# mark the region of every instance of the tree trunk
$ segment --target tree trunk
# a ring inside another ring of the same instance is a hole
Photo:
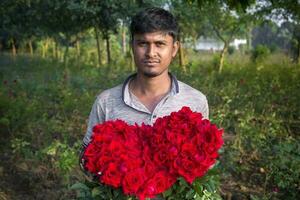
[[[297,46],[296,59],[296,63],[299,64],[300,64],[300,25],[299,21],[296,25],[295,29],[294,30],[294,35],[297,37],[295,37],[297,42]]]
[[[11,39],[12,51],[12,56],[15,57],[16,57],[17,52],[15,43],[14,39]]]
[[[247,49],[249,52],[252,48],[252,26],[249,26],[247,32]]]
[[[108,33],[107,33],[105,38],[106,42],[106,46],[107,56],[107,63],[110,64],[111,63],[111,59],[110,44],[110,37]]]
[[[56,58],[56,45],[55,42],[56,44],[55,40],[52,40],[52,54],[53,58]]]
[[[12,54],[14,58],[17,56],[17,49],[16,44],[14,39],[11,39],[11,48]]]
[[[54,43],[53,50],[54,57],[57,61],[59,58],[59,52],[58,43],[56,39],[55,38],[53,45]]]
[[[122,26],[122,51],[123,55],[126,55],[126,49],[127,51],[126,46],[126,31],[124,23]]]
[[[77,58],[79,58],[81,53],[80,48],[80,42],[78,38],[76,41],[76,48]]]
[[[219,66],[219,73],[221,73],[223,69],[225,56],[227,52],[228,48],[228,42],[224,42],[224,46],[221,52]]]
[[[300,64],[300,38],[298,38],[297,52],[297,55],[296,60],[297,64]]]
[[[28,41],[28,44],[30,52],[30,56],[33,56],[33,50],[32,41],[30,38]]]
[[[63,61],[65,66],[67,66],[68,60],[69,47],[68,44],[65,48],[65,51],[63,57]]]
[[[294,46],[293,61],[294,63],[299,64],[300,62],[300,35],[296,35],[297,33],[295,34],[294,32],[294,39],[296,42]]]
[[[67,43],[65,49],[65,51],[63,57],[63,62],[65,67],[67,67],[68,63],[68,59],[69,47],[69,38],[67,38]]]
[[[57,53],[58,51],[58,58],[60,62],[63,62],[64,60],[64,52],[61,52],[63,51],[58,48]]]
[[[98,28],[96,27],[94,27],[95,34],[95,38],[97,43],[97,47],[98,61],[98,66],[101,66],[102,65],[101,54],[100,41]]]
[[[179,64],[181,68],[182,68],[185,73],[186,71],[186,69],[184,55],[184,51],[182,45],[182,40],[180,36],[179,41]]]
[[[47,38],[42,44],[42,58],[45,58],[46,56],[46,54],[48,50],[49,43],[49,39]]]
[[[195,37],[192,38],[193,42],[193,47],[196,52],[197,49],[197,38]]]
[[[0,41],[0,53],[2,53],[3,49],[3,43],[1,39]]]
[[[46,51],[46,43],[44,40],[42,43],[42,56],[41,54],[42,58],[46,58],[45,57],[46,52],[45,54]]]
[[[251,30],[249,33],[248,31],[247,38],[248,36],[247,41],[247,49],[250,51],[252,48],[252,35]]]

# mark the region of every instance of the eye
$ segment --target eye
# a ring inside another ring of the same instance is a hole
[[[144,47],[148,44],[146,42],[140,41],[142,42],[138,42],[138,46],[143,47]]]
[[[157,42],[155,43],[157,47],[162,47],[166,45],[164,42]]]

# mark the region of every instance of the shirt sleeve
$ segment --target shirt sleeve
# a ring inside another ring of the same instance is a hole
[[[92,107],[92,109],[89,116],[88,125],[86,133],[83,140],[83,146],[85,147],[90,143],[92,134],[93,128],[96,124],[103,123],[105,120],[105,114],[102,108],[100,99],[98,98],[97,98]]]
[[[83,144],[80,150],[79,155],[79,163],[80,167],[87,177],[92,180],[93,179],[95,178],[94,175],[90,174],[85,168],[85,161],[83,157],[85,151],[89,143],[90,143],[93,131],[93,127],[97,124],[99,123],[103,123],[105,120],[105,114],[102,109],[99,97],[98,97],[94,103],[91,111],[89,117],[87,130],[83,140]]]
[[[205,99],[202,104],[200,108],[200,112],[202,113],[203,117],[203,118],[208,119],[209,119],[209,108],[207,99],[205,97]]]

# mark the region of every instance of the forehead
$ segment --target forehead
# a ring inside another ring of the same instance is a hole
[[[150,33],[136,34],[134,34],[133,39],[135,41],[141,41],[139,40],[146,41],[167,41],[165,42],[171,41],[171,42],[173,41],[173,37],[167,33],[163,32],[154,32]]]

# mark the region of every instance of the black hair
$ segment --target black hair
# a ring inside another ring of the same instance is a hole
[[[131,40],[133,40],[134,34],[138,34],[151,33],[158,31],[164,32],[164,33],[168,34],[173,37],[174,42],[178,40],[179,27],[177,21],[173,15],[169,12],[161,8],[153,7],[152,8],[148,8],[136,14],[132,19],[130,26]]]

